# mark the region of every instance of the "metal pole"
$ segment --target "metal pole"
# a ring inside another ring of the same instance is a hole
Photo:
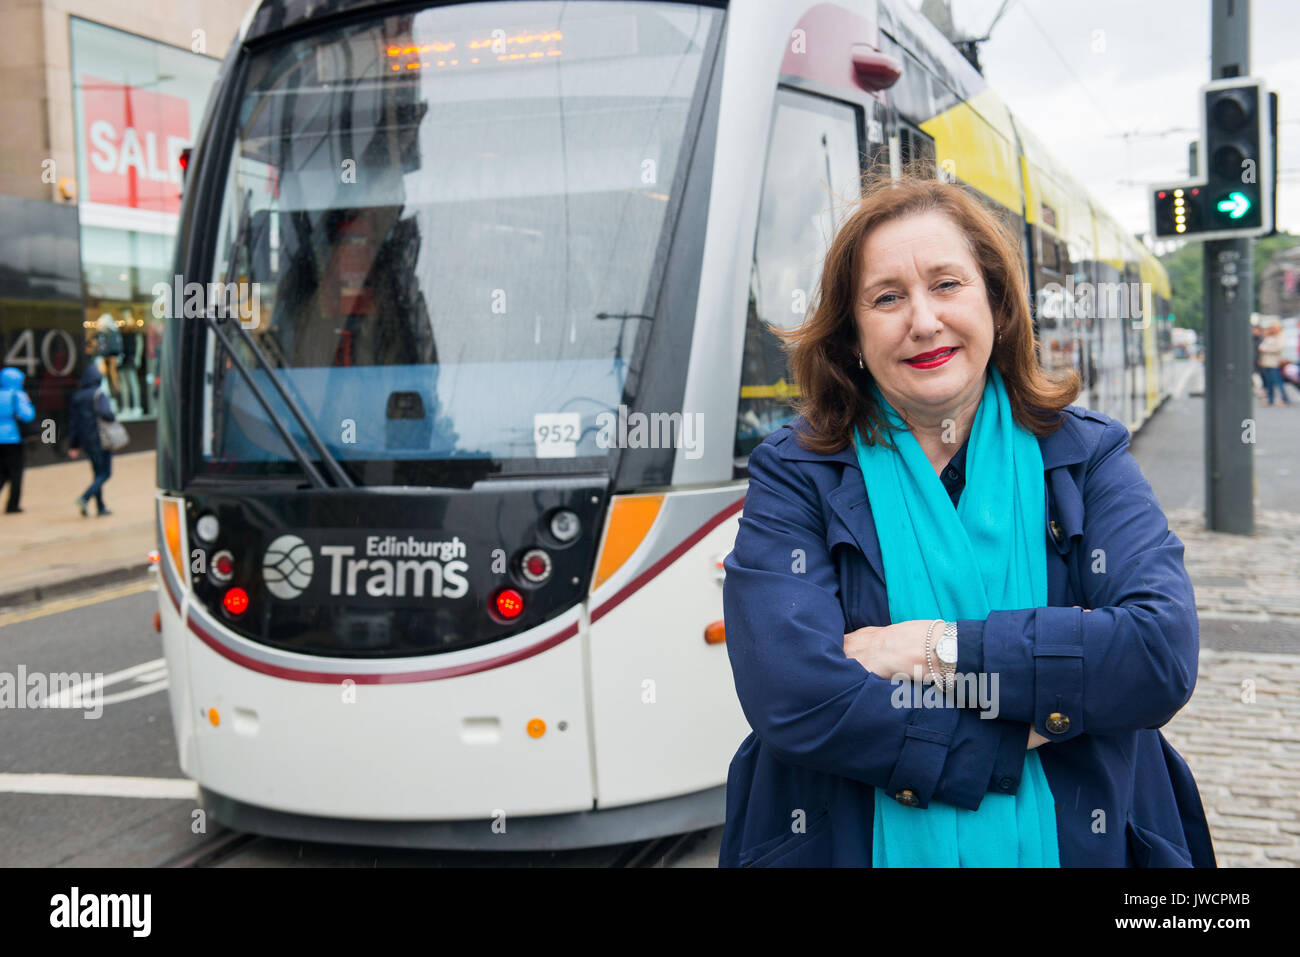
[[[1254,400],[1252,378],[1254,354],[1250,325],[1254,297],[1253,274],[1253,239],[1209,240],[1203,243],[1203,270],[1206,342],[1205,367],[1206,523],[1211,530],[1250,535],[1254,530],[1254,473],[1253,466]],[[1211,80],[1249,75],[1249,0],[1211,0]]]

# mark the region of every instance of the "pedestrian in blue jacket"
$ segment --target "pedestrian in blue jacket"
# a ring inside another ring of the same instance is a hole
[[[114,421],[115,417],[107,395],[100,388],[104,376],[93,360],[83,370],[78,390],[72,396],[69,406],[69,455],[75,457],[83,450],[92,467],[93,477],[91,485],[74,501],[84,518],[87,514],[87,506],[92,496],[96,502],[98,516],[111,514],[104,504],[102,488],[111,475],[112,453],[101,445],[99,430],[99,421]]]
[[[7,367],[0,369],[0,489],[9,483],[9,492],[5,512],[18,513],[22,511],[20,504],[24,466],[24,453],[23,436],[18,422],[32,422],[35,418],[35,408],[23,388],[24,374],[19,368]]]
[[[1215,866],[1200,795],[1186,764],[1158,731],[1189,701],[1198,672],[1198,620],[1182,548],[1128,449],[1129,434],[1119,421],[1076,405],[1078,374],[1048,376],[1038,365],[1019,242],[958,184],[908,179],[871,183],[827,251],[816,308],[788,339],[791,371],[800,389],[799,418],[767,438],[749,457],[749,487],[734,549],[724,561],[726,642],[741,705],[753,730],[730,764],[720,866]]]

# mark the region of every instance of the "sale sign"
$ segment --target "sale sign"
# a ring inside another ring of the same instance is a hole
[[[86,201],[145,210],[173,213],[179,212],[181,175],[178,156],[190,141],[189,103],[186,99],[83,75],[81,80],[88,181],[83,196]]]

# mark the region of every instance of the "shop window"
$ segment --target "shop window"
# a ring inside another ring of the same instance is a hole
[[[157,416],[162,325],[172,305],[170,295],[161,303],[157,290],[174,290],[173,260],[181,190],[180,151],[192,144],[220,65],[216,59],[74,17],[70,21],[71,63],[82,277],[85,291],[84,352],[88,360],[98,362],[105,375],[105,386],[118,417],[127,421]]]

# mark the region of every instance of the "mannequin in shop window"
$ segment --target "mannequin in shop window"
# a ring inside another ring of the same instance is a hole
[[[121,404],[122,418],[137,419],[143,415],[141,396],[140,376],[143,356],[143,337],[130,310],[123,308],[121,326],[122,352],[119,370],[119,380],[121,387]]]
[[[122,336],[117,323],[107,311],[98,318],[96,325],[100,363],[109,396],[121,407],[122,395],[118,372],[123,346]]]

